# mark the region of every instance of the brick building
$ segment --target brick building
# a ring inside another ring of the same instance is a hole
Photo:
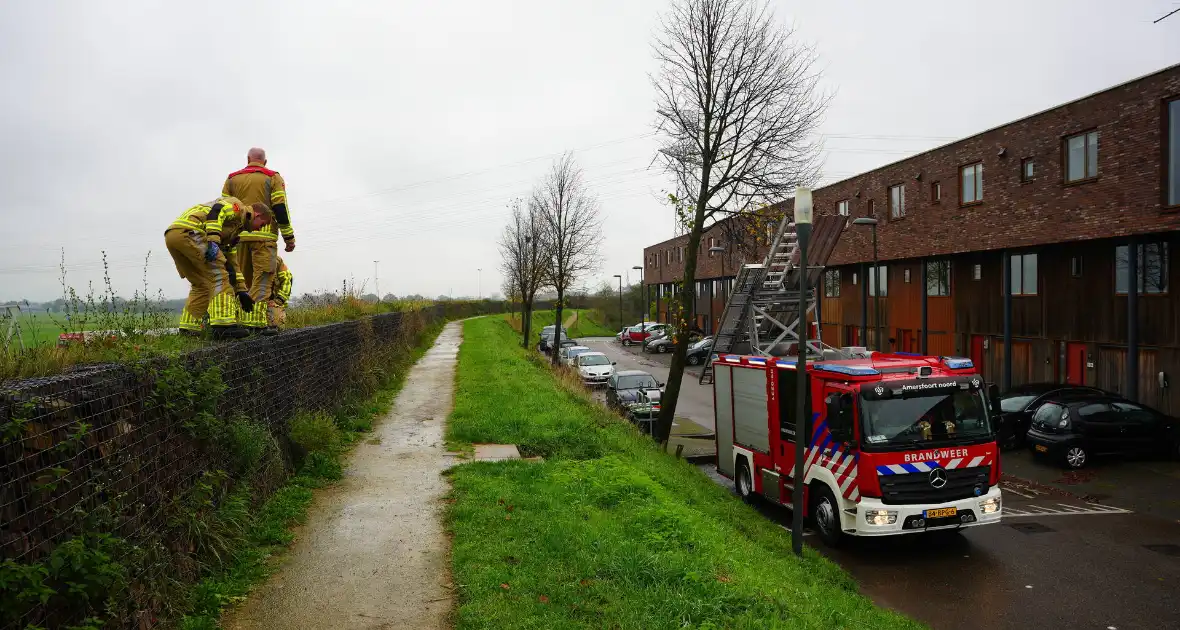
[[[1180,243],[1180,64],[813,191],[816,213],[877,218],[880,318],[874,316],[871,227],[849,225],[827,265],[820,311],[823,340],[832,345],[867,345],[875,348],[971,356],[995,382],[1053,381],[1090,384],[1129,395],[1172,414],[1180,414],[1180,299],[1171,283],[1180,269],[1173,255]],[[697,287],[696,323],[712,331],[721,314],[730,280],[741,263],[715,225],[703,238]],[[652,286],[661,319],[667,319],[667,302],[683,272],[684,236],[645,248],[645,282]],[[791,199],[777,205],[791,212]],[[1004,378],[1010,346],[1010,376]]]

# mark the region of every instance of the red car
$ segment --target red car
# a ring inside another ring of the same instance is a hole
[[[621,341],[624,346],[629,346],[636,343],[641,344],[648,338],[666,333],[669,327],[667,324],[650,324],[646,325],[638,325],[632,326],[624,330],[621,337]]]

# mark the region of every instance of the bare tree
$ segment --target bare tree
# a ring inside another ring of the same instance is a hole
[[[550,171],[533,192],[531,203],[536,208],[543,230],[543,241],[548,263],[547,283],[556,291],[555,310],[555,333],[552,348],[552,361],[557,364],[564,305],[567,291],[597,266],[597,252],[601,243],[601,222],[596,201],[585,188],[581,171],[569,152],[553,163]]]
[[[818,144],[811,138],[830,99],[816,88],[819,80],[813,49],[798,42],[793,31],[780,25],[765,0],[676,0],[662,21],[660,37],[653,47],[661,69],[651,78],[657,93],[657,126],[667,139],[658,156],[674,179],[676,190],[670,197],[689,234],[679,312],[692,313],[697,255],[702,231],[721,215],[745,215],[759,212],[768,204],[782,199],[795,187],[813,182],[819,173]],[[678,338],[655,435],[663,443],[670,433],[682,381],[689,324],[683,320],[676,325]]]
[[[545,279],[548,269],[543,237],[543,225],[536,206],[531,199],[528,203],[518,199],[513,201],[511,217],[500,240],[500,248],[502,257],[501,266],[505,279],[505,295],[519,297],[522,305],[522,346],[527,348],[529,344],[532,311],[535,298]]]

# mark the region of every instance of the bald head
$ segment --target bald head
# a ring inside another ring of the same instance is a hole
[[[267,162],[265,149],[255,147],[250,149],[247,154],[248,162],[260,162],[264,164]]]

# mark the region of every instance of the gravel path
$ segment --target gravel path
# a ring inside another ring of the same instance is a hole
[[[461,322],[448,323],[433,347],[413,368],[389,415],[377,424],[371,439],[356,446],[343,480],[319,496],[306,524],[279,572],[224,621],[227,629],[338,629],[447,628],[452,605],[448,542],[441,520],[441,499],[448,487],[441,473],[452,464],[443,444],[444,424],[453,404],[454,375],[461,336]]]

